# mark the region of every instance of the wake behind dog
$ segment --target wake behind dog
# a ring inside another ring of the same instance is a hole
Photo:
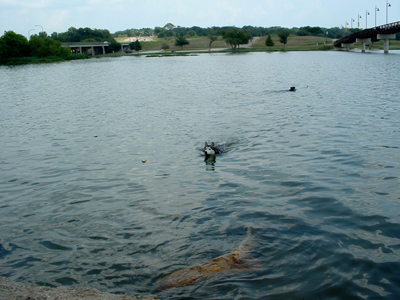
[[[254,267],[250,260],[251,258],[247,256],[255,244],[254,229],[250,229],[245,239],[235,251],[213,259],[207,262],[180,270],[172,273],[163,278],[158,283],[160,284],[156,291],[159,291],[175,287],[182,287],[191,285],[208,278],[219,275],[233,274],[242,271],[246,271]]]

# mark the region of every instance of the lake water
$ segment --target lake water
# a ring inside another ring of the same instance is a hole
[[[202,54],[197,56],[152,58],[142,57],[103,58],[54,64],[0,67],[0,275],[18,281],[26,281],[54,286],[69,285],[95,288],[112,293],[155,294],[163,299],[210,299],[397,299],[400,294],[400,102],[399,92],[400,54],[394,53],[325,52],[250,53],[244,54]],[[171,272],[202,263],[235,250],[246,237],[249,228],[254,228],[254,242],[242,270],[216,274],[189,286],[157,291],[158,281]],[[213,161],[205,161],[201,151],[206,141],[222,145],[225,151]],[[287,92],[290,86],[296,86],[297,92]]]

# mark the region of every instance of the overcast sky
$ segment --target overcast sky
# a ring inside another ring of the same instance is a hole
[[[238,0],[96,0],[0,0],[0,36],[6,31],[11,30],[27,36],[29,30],[34,29],[31,34],[38,33],[42,28],[34,25],[41,25],[48,34],[67,31],[71,27],[86,27],[100,29],[107,29],[111,32],[133,28],[153,28],[157,25],[161,27],[168,23],[184,27],[198,26],[202,27],[221,26],[235,26],[240,27],[247,25],[267,27],[276,26],[289,27],[318,26],[327,28],[345,26],[347,21],[351,25],[351,19],[354,19],[353,27],[357,27],[358,14],[362,17],[360,21],[360,27],[365,27],[366,10],[370,12],[368,19],[368,27],[375,25],[375,4],[380,10],[377,14],[377,25],[385,23],[386,17],[386,0]],[[389,10],[389,22],[400,21],[400,0],[390,0],[391,6]]]

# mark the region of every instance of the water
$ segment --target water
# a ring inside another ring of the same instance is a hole
[[[400,174],[400,105],[398,94],[398,80],[400,73],[400,55],[395,53],[294,52],[290,53],[207,54],[188,57],[147,58],[143,57],[104,58],[45,65],[0,67],[0,276],[54,286],[65,285],[84,286],[115,293],[140,294],[157,294],[160,298],[283,299],[396,299],[400,293],[400,194],[398,189]],[[250,227],[256,230],[256,242],[250,252],[253,262],[244,272],[224,272],[189,286],[156,291],[159,280],[171,272],[202,263],[235,250],[246,237]],[[213,162],[205,162],[201,152],[205,141],[223,145],[226,151]],[[288,92],[289,86],[296,86],[297,92]]]

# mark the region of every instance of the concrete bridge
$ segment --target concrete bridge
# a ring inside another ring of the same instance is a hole
[[[70,47],[73,53],[78,54],[90,54],[93,56],[97,54],[105,54],[105,47],[108,47],[108,42],[70,42],[66,43],[62,43],[62,46],[69,47]]]
[[[400,21],[397,22],[391,23],[371,28],[360,31],[345,37],[334,42],[334,46],[337,48],[346,48],[348,51],[350,47],[352,47],[355,42],[360,42],[362,45],[362,52],[365,52],[366,44],[371,43],[371,38],[375,37],[379,40],[384,40],[384,53],[389,53],[389,39],[396,39],[396,33],[400,33]]]
[[[101,54],[105,54],[105,47],[108,47],[108,42],[66,42],[61,45],[65,47],[70,47],[73,53],[76,54],[91,54],[92,56]],[[121,43],[121,52],[126,52],[124,51],[129,50],[129,43]]]

